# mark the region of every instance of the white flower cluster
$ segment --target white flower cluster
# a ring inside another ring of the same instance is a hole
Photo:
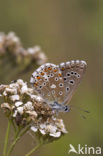
[[[1,108],[5,110],[7,114],[8,110],[11,118],[13,118],[18,126],[23,124],[25,120],[26,125],[30,124],[31,126],[31,130],[36,133],[39,132],[42,136],[46,136],[46,135],[50,137],[58,138],[63,134],[67,133],[62,119],[57,119],[56,114],[44,101],[39,95],[35,95],[33,89],[28,87],[27,84],[28,83],[22,82],[24,81],[20,79],[15,82],[13,82],[9,85],[0,85],[0,98],[3,98],[4,103],[1,104]]]
[[[34,95],[33,98],[31,98],[32,92],[33,94],[33,89],[27,87],[27,83],[23,82],[24,81],[20,79],[18,80],[17,81],[17,82],[12,83],[9,85],[1,85],[1,87],[0,87],[2,92],[1,95],[2,96],[4,97],[4,103],[1,104],[1,108],[5,108],[9,109],[12,113],[12,115],[15,119],[19,113],[19,115],[21,115],[28,114],[32,116],[33,117],[37,117],[37,114],[34,109],[33,104],[34,102],[33,103],[32,99],[34,100]],[[36,94],[35,96],[35,101],[39,100],[38,99],[38,97]],[[4,86],[4,91],[3,89]],[[26,99],[27,97],[27,101]]]
[[[23,61],[26,63],[29,63],[33,61],[38,65],[40,65],[44,64],[47,60],[46,55],[44,54],[39,46],[35,46],[32,48],[25,49],[23,48],[21,43],[19,37],[16,36],[14,32],[11,32],[7,34],[7,35],[3,33],[0,33],[0,56],[4,55],[5,54],[9,51],[9,53],[15,56],[16,56],[16,60],[19,64],[20,63]]]
[[[40,124],[39,127],[32,126],[31,129],[32,131],[37,132],[39,130],[42,135],[44,135],[48,134],[48,135],[56,138],[60,137],[62,133],[67,133],[67,131],[66,130],[62,119],[57,119],[53,117],[52,116],[52,121],[51,123],[48,119],[46,122]]]

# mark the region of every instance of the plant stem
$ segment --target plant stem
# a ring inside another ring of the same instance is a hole
[[[20,138],[20,137],[17,136],[17,137],[13,142],[10,147],[7,153],[7,156],[11,156],[10,155],[13,150],[15,146],[15,145]]]
[[[18,132],[17,133],[16,137],[10,147],[7,153],[7,156],[11,156],[10,155],[14,148],[16,144],[20,139],[30,128],[30,126],[26,127],[27,128],[23,131],[22,131],[21,135],[20,133],[22,129],[20,128]]]
[[[15,134],[16,132],[16,127],[12,118],[11,121]]]
[[[6,156],[6,152],[8,143],[9,134],[10,130],[11,122],[12,121],[8,120],[8,126],[6,132],[5,139],[3,152],[3,156]]]
[[[20,133],[22,129],[21,127],[18,127],[15,134],[14,139],[16,139]]]
[[[40,146],[41,148],[42,143],[39,143],[38,145],[33,148],[33,149],[29,152],[24,156],[31,156],[31,154],[37,150],[37,148],[38,150]]]

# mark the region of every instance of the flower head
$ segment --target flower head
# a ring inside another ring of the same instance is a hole
[[[28,65],[29,64],[33,61],[38,65],[41,65],[47,61],[46,55],[43,53],[40,47],[41,46],[35,46],[31,48],[25,49],[24,49],[20,40],[19,37],[16,36],[14,32],[10,32],[6,35],[5,33],[0,33],[0,56],[2,56],[8,54],[8,53],[15,57],[15,61],[18,63],[22,63],[23,60],[24,64]]]
[[[0,96],[3,100],[3,102],[1,105],[1,109],[5,109],[4,110],[8,117],[12,118],[16,123],[19,127],[19,125],[23,126],[30,125],[32,132],[33,132],[37,135],[38,134],[44,138],[50,141],[52,137],[53,138],[58,138],[63,134],[67,133],[62,119],[58,119],[55,112],[52,109],[40,96],[35,94],[33,90],[33,89],[28,87],[27,83],[20,79],[15,82],[10,83],[12,84],[6,85],[0,85],[0,92],[1,96]]]

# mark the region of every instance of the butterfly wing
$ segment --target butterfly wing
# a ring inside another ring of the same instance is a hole
[[[41,95],[39,96],[42,96],[45,101],[49,104],[53,104],[55,102],[62,103],[64,99],[65,93],[64,85],[64,81],[60,70],[58,66],[54,64],[48,63],[45,64],[41,66],[33,73],[30,81],[32,84],[35,91]]]
[[[82,79],[83,76],[86,70],[86,67],[87,65],[85,61],[81,61],[77,60],[75,61],[73,60],[65,63],[61,63],[59,66],[62,73],[62,76],[64,80],[64,85],[65,91],[64,102],[61,104],[65,104],[70,102],[69,101],[71,100],[71,98],[79,84]]]
[[[42,96],[45,101],[49,104],[54,104],[52,103],[56,102],[59,104],[63,105],[67,103],[69,103],[70,100],[77,87],[81,80],[85,72],[86,68],[86,63],[85,61],[81,61],[77,60],[75,61],[71,61],[57,65],[49,63],[47,63],[39,67],[32,75],[30,82],[32,83],[34,90],[35,91]]]

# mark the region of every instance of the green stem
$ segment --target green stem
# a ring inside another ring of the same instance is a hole
[[[12,118],[11,121],[15,134],[16,132],[16,127]]]
[[[20,138],[17,136],[17,137],[13,142],[10,147],[7,153],[7,156],[11,156],[10,155],[13,150],[15,146],[15,145]]]
[[[6,132],[5,139],[3,152],[3,156],[6,156],[6,152],[7,148],[9,135],[11,122],[12,121],[8,120],[8,126]]]
[[[31,154],[37,150],[37,148],[38,150],[40,146],[41,148],[42,143],[39,143],[38,145],[34,147],[31,151],[26,154],[26,156],[31,156]]]
[[[16,144],[20,139],[30,128],[30,126],[26,127],[27,128],[23,131],[22,131],[21,135],[20,133],[22,129],[20,128],[16,136],[16,137],[10,147],[7,153],[7,156],[11,156],[10,155],[14,148]]]
[[[15,134],[14,139],[16,139],[20,133],[22,129],[22,127],[18,127]]]

